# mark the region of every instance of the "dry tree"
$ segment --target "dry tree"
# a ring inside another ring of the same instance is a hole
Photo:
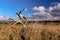
[[[20,20],[17,20],[13,25],[13,26],[18,23],[20,23],[25,27],[27,22],[27,18],[22,15],[22,13],[25,9],[25,8],[21,11],[16,13],[16,14]]]

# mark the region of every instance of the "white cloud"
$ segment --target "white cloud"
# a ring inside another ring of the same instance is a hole
[[[4,16],[0,16],[0,20],[6,20],[6,17]]]
[[[33,14],[34,15],[39,15],[43,16],[42,19],[42,20],[54,20],[54,18],[50,13],[46,12],[46,9],[44,6],[40,6],[38,7],[34,7],[33,10],[36,11],[38,11]],[[53,7],[50,7],[47,11],[49,10],[49,11],[53,10]],[[44,16],[44,19],[43,18]]]
[[[49,10],[49,12],[53,11],[56,12],[56,11],[60,12],[60,3],[58,3],[58,4],[52,7],[51,5],[48,10]]]
[[[45,10],[47,9],[43,6],[38,6],[40,7],[34,7],[33,10],[38,12],[33,13],[35,14],[39,14],[42,15],[46,14]]]
[[[60,3],[56,4],[58,5],[53,6],[53,9],[60,9]]]
[[[60,3],[57,2],[56,4],[58,5],[52,6],[54,7],[50,6],[48,10],[49,10],[50,13],[52,10],[58,10],[59,12],[60,8]],[[57,4],[57,3],[58,3],[59,4]]]
[[[60,9],[60,2],[57,6],[58,9]]]
[[[40,6],[38,7],[34,7],[33,10],[38,11],[44,11],[45,9],[45,7],[44,6]]]
[[[50,13],[54,8],[53,7],[49,7],[48,11],[49,10]]]
[[[52,13],[52,10],[60,9],[60,3],[58,3],[58,4],[52,7],[51,5],[47,10],[44,6],[34,7],[33,10],[36,11],[33,15],[39,15],[44,16],[44,21],[45,19],[48,20],[56,20],[60,19],[60,17],[56,17],[52,16],[51,11]],[[47,11],[49,12],[46,12]],[[53,11],[53,13],[54,13],[54,12]],[[43,18],[43,17],[42,16],[42,18]]]

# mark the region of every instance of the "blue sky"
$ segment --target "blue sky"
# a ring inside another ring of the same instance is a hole
[[[15,17],[16,16],[15,13],[18,12],[24,8],[27,8],[27,11],[23,12],[23,15],[26,16],[30,14],[33,14],[35,11],[33,9],[36,5],[37,7],[41,6],[45,6],[43,7],[48,8],[49,6],[53,6],[55,5],[51,3],[55,2],[53,3],[58,2],[60,3],[60,0],[0,0],[0,16],[5,16],[9,18],[10,17]]]

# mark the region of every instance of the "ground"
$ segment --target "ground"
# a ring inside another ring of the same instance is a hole
[[[38,23],[29,23],[31,24],[27,24],[26,27],[23,27],[23,25],[16,25],[13,27],[12,25],[4,24],[0,24],[0,40],[60,40],[60,22],[59,24],[53,23],[48,24]]]

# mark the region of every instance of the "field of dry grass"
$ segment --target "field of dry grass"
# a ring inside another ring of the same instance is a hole
[[[46,23],[48,24],[38,23],[32,23],[28,24],[25,28],[21,25],[12,27],[13,26],[5,25],[4,27],[4,24],[1,24],[0,29],[0,40],[60,40],[60,24],[50,23],[51,24]]]

